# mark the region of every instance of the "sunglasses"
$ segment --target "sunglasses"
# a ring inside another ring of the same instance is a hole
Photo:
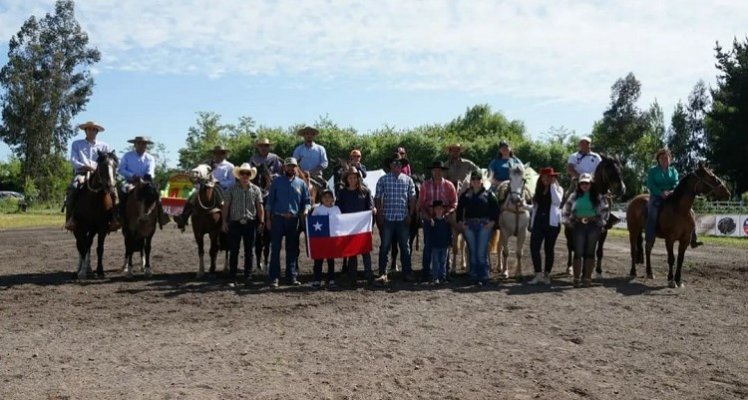
[[[251,173],[249,172],[240,172],[240,174],[239,172],[240,176],[251,176]]]

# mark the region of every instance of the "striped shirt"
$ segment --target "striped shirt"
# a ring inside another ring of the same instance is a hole
[[[387,173],[377,181],[375,198],[381,200],[382,204],[382,215],[386,221],[401,221],[405,220],[409,213],[409,202],[415,198],[415,185],[412,179],[408,176],[402,173],[396,176],[392,173]]]
[[[228,221],[239,221],[245,218],[254,221],[257,217],[257,205],[262,203],[262,193],[258,186],[250,183],[247,189],[242,188],[241,184],[237,184],[228,189],[224,196],[225,203],[229,208],[229,216]]]

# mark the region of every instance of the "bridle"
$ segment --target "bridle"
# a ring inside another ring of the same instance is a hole
[[[211,202],[208,207],[202,202],[201,197],[201,193],[205,187],[206,192],[208,188],[214,188],[214,186],[207,186],[208,181],[199,180],[200,185],[200,189],[196,195],[198,204],[203,210],[209,210],[213,209],[217,207],[217,197],[214,192],[212,197],[211,195]]]
[[[702,194],[707,197],[718,189],[724,187],[722,183],[714,185],[709,182],[704,178],[700,177],[698,173],[694,172],[692,176],[696,177],[697,181],[696,185],[694,185],[694,195],[699,193],[695,190],[696,186],[700,184],[710,189],[709,191],[701,191]]]
[[[100,162],[96,170],[92,173],[87,173],[86,186],[88,190],[94,193],[98,193],[106,189],[110,189],[112,185],[107,185],[103,176],[102,178],[103,172]],[[107,158],[104,163],[105,164],[109,179],[108,182],[114,182],[114,177],[113,168],[112,164],[111,159]],[[99,186],[95,187],[92,183],[94,179],[98,179]]]

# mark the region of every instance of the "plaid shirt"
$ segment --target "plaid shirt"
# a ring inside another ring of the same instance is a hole
[[[377,181],[375,198],[381,200],[382,204],[382,210],[378,210],[382,215],[386,221],[403,221],[409,215],[409,202],[415,198],[415,185],[412,179],[408,176],[402,173],[396,176],[391,173],[387,173]]]
[[[262,204],[262,194],[258,186],[250,183],[246,190],[242,188],[241,184],[237,184],[228,189],[225,194],[225,202],[229,207],[229,216],[228,221],[239,221],[244,218],[254,221],[257,217],[257,204]]]
[[[440,183],[436,183],[433,179],[428,179],[421,185],[418,202],[418,209],[423,216],[433,217],[432,206],[433,201],[440,200],[444,203],[444,214],[446,215],[454,211],[457,205],[457,194],[454,185],[449,181],[442,178]]]

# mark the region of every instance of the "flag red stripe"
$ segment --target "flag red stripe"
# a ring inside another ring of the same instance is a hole
[[[365,232],[358,234],[336,237],[309,237],[310,258],[315,259],[340,258],[352,256],[372,252],[372,232]]]

